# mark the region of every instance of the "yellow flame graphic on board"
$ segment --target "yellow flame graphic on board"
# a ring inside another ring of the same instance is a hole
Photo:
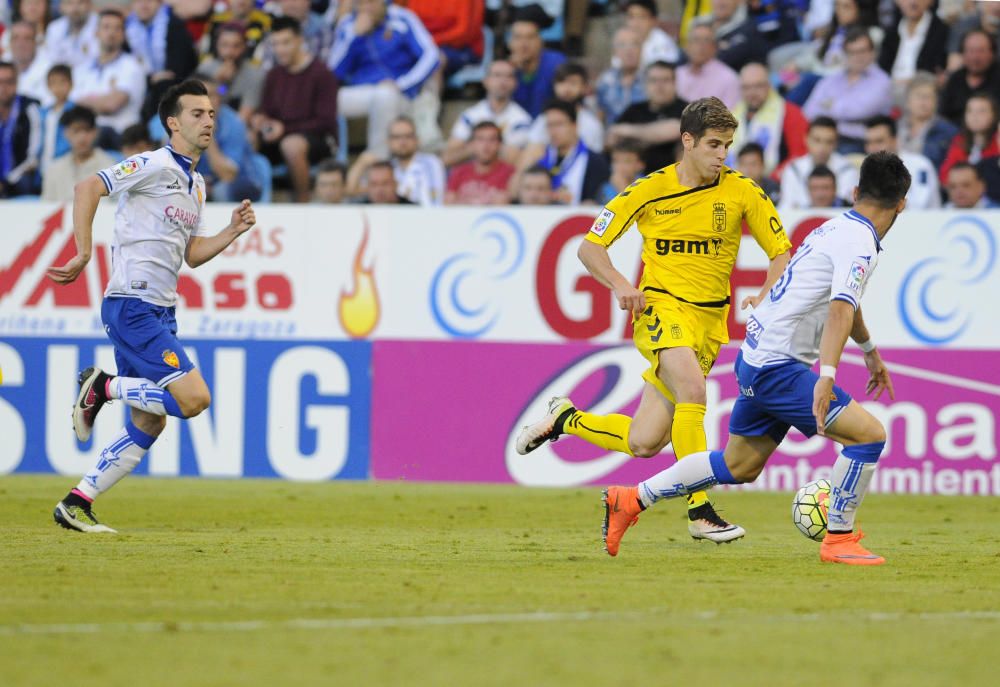
[[[342,327],[348,335],[354,338],[362,338],[370,334],[376,327],[380,314],[379,300],[375,282],[373,266],[367,269],[363,266],[362,261],[369,235],[368,221],[366,217],[364,234],[353,263],[353,291],[342,290],[339,302],[339,316]]]

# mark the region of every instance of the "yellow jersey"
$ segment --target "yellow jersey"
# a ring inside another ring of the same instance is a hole
[[[638,179],[607,204],[586,235],[587,240],[609,247],[635,223],[643,239],[642,259],[644,267],[640,290],[664,293],[686,302],[707,307],[720,307],[729,303],[731,274],[741,242],[743,219],[748,224],[751,234],[770,259],[790,250],[791,246],[773,203],[757,184],[739,172],[724,166],[716,180],[704,186],[691,188],[680,185],[675,164]]]

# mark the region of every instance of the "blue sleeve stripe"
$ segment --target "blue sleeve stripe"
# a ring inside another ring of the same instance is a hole
[[[407,91],[413,88],[419,88],[431,75],[438,66],[439,62],[439,51],[430,34],[416,16],[409,11],[399,12],[405,23],[409,26],[411,39],[419,50],[420,57],[407,73],[400,76],[397,80],[398,87],[403,91]]]
[[[859,306],[858,302],[853,298],[845,294],[839,294],[830,300],[841,300],[850,303],[854,307],[855,311]]]
[[[111,183],[105,172],[102,170],[97,173],[100,178],[106,187],[109,194],[113,192],[113,188]]]

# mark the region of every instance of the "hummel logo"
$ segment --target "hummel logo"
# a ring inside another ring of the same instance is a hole
[[[169,190],[179,190],[182,188],[181,187],[180,183],[176,180],[174,180],[174,181],[165,187]]]

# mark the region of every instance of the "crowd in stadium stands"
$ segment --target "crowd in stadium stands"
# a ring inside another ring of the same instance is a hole
[[[740,122],[727,163],[750,177],[782,208],[850,205],[862,155],[883,149],[899,153],[913,176],[910,208],[989,208],[1000,202],[1000,68],[997,61],[1000,3],[965,0],[300,0],[0,0],[0,196],[69,201],[76,182],[125,157],[165,144],[165,133],[156,116],[157,101],[168,86],[190,77],[204,79],[216,108],[216,137],[199,162],[212,200],[282,200],[319,203],[482,204],[604,204],[640,176],[676,161],[680,116],[687,102],[712,94],[725,101]]]

